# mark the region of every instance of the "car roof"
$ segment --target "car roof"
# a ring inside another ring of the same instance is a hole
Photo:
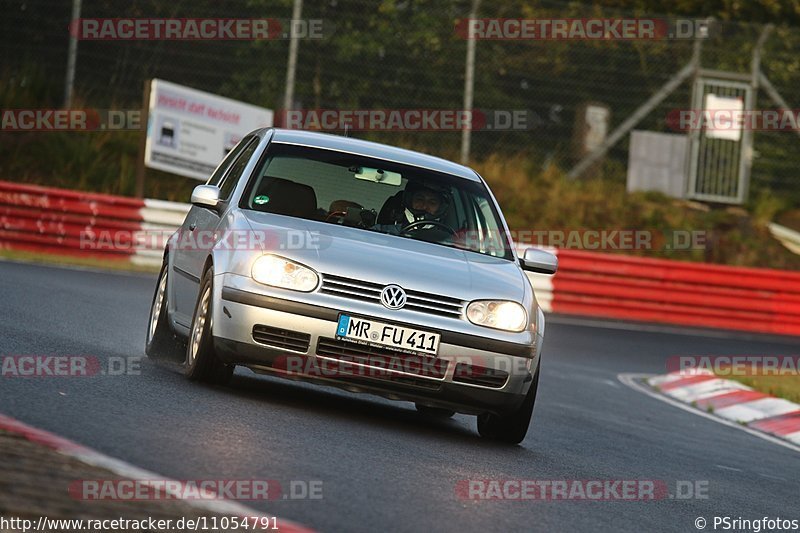
[[[452,175],[472,181],[481,181],[477,173],[470,168],[444,159],[414,151],[374,142],[336,135],[300,130],[292,130],[276,128],[266,128],[260,132],[273,131],[272,142],[333,150],[405,164]]]

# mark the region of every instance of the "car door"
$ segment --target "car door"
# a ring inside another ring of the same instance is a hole
[[[201,264],[197,266],[199,255],[205,260],[208,251],[198,250],[198,243],[203,244],[203,239],[197,229],[219,222],[219,213],[206,207],[192,205],[179,231],[179,237],[174,248],[170,250],[172,269],[170,279],[172,280],[168,300],[173,320],[178,324],[189,328],[199,288]],[[238,162],[243,152],[258,139],[254,136],[247,136],[229,152],[214,172],[206,184],[222,187],[234,164]]]

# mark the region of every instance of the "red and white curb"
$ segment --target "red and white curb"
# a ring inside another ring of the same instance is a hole
[[[168,487],[181,487],[170,496],[200,510],[217,514],[241,517],[273,517],[234,502],[220,499],[216,500],[204,500],[182,499],[180,495],[189,493],[184,483],[168,479],[120,460],[113,458],[74,442],[43,430],[35,428],[10,417],[0,414],[0,430],[20,436],[32,442],[40,444],[54,450],[60,454],[80,461],[88,465],[108,470],[127,479],[133,479],[145,484],[150,480],[159,484],[160,489],[169,492]],[[313,533],[314,530],[287,520],[277,518],[277,530],[286,533]]]
[[[680,402],[687,404],[700,411],[739,425],[768,434],[796,445],[800,445],[800,404],[768,395],[757,391],[736,381],[720,378],[707,369],[691,369],[645,378],[646,383],[660,393]]]
[[[655,376],[651,374],[621,373],[617,377],[620,382],[637,391],[691,413],[750,434],[754,436],[800,453],[800,444],[795,440],[789,440],[783,435],[778,436],[761,428],[754,422],[749,424],[718,416],[713,410],[703,410],[695,406],[699,404],[676,398],[650,385],[648,380],[667,376]],[[756,392],[734,381],[735,385],[730,386],[734,389],[727,392],[746,391]],[[771,422],[771,417],[766,417],[758,421],[769,426]],[[715,394],[718,390],[711,393],[709,397],[720,396],[726,393]],[[795,431],[793,427],[788,434],[794,436]],[[683,377],[688,377],[684,371]],[[796,409],[800,407],[794,404]],[[682,388],[678,386],[675,390]],[[778,424],[786,423],[783,421]]]

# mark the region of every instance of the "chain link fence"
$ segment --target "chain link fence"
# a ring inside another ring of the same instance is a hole
[[[576,145],[576,116],[588,102],[609,107],[611,132],[692,59],[694,39],[662,39],[644,40],[477,40],[473,107],[487,112],[525,110],[523,127],[472,131],[471,159],[520,157],[530,162],[532,169],[570,169],[582,155]],[[302,18],[324,20],[324,38],[300,41],[294,98],[294,109],[364,110],[369,109],[427,109],[460,110],[463,105],[467,39],[456,30],[460,21],[469,17],[473,0],[304,0]],[[73,107],[139,109],[145,79],[159,78],[273,109],[282,108],[289,39],[249,41],[113,41],[79,41]],[[0,103],[4,108],[51,108],[62,106],[72,3],[65,0],[6,0],[0,20],[2,55]],[[291,18],[293,1],[250,0],[232,3],[181,0],[83,1],[82,18]],[[755,132],[751,192],[772,191],[800,206],[796,169],[800,167],[800,137],[788,131]],[[719,22],[709,38],[702,40],[702,67],[749,74],[752,51],[763,28],[758,24]],[[531,2],[513,1],[479,3],[478,18],[656,18],[661,14],[551,1]],[[788,103],[800,107],[800,28],[779,27],[766,39],[761,68]],[[454,131],[365,131],[355,136],[409,147],[458,160],[462,132]],[[668,121],[669,112],[690,107],[692,86],[690,78],[645,116],[635,129],[676,133]],[[601,173],[606,179],[624,181],[628,158],[627,136],[605,155]],[[756,108],[776,108],[761,90]]]

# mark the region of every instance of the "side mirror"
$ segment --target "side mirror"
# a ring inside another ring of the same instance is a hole
[[[191,204],[198,206],[216,209],[219,203],[220,188],[210,185],[198,185],[193,191],[191,197]]]
[[[520,261],[522,269],[527,271],[544,274],[556,274],[558,267],[558,260],[555,254],[536,248],[527,248],[523,256]]]

